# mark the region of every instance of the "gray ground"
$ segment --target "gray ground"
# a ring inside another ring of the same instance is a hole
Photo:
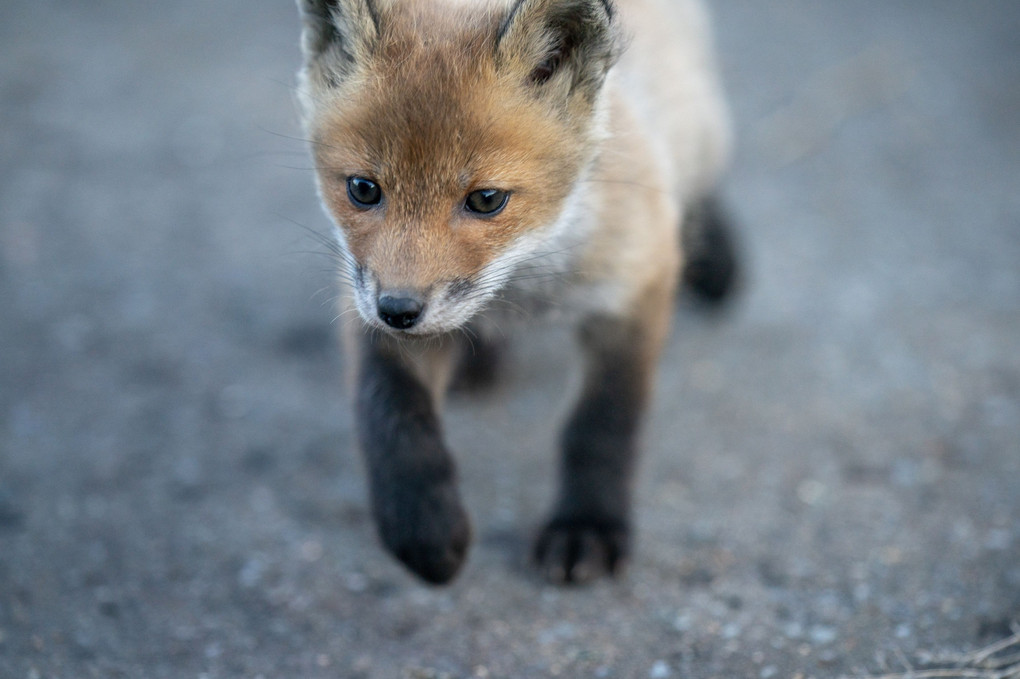
[[[969,651],[1006,636],[1020,613],[1020,18],[1020,3],[999,0],[958,2],[716,2],[717,33],[741,143],[724,196],[743,229],[749,268],[744,294],[728,314],[712,317],[687,309],[677,317],[646,431],[636,559],[624,580],[568,591],[545,586],[529,571],[523,554],[550,498],[555,432],[572,385],[567,336],[551,330],[524,336],[506,383],[490,397],[452,402],[448,427],[478,535],[468,566],[453,587],[429,590],[410,578],[381,551],[371,528],[333,334],[329,262],[298,224],[325,231],[292,101],[298,22],[291,2],[14,1],[0,4],[0,678],[155,677],[820,677],[902,671],[926,652]]]

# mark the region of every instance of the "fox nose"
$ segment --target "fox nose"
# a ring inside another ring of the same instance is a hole
[[[377,311],[381,320],[391,327],[402,330],[408,329],[414,326],[420,318],[425,304],[418,298],[407,296],[397,296],[385,294],[379,297],[377,304]]]

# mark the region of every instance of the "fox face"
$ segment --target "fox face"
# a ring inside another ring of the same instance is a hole
[[[345,281],[351,286],[353,302],[366,324],[394,332],[426,335],[460,328],[505,286],[523,263],[549,250],[570,224],[586,187],[583,181],[604,133],[600,122],[606,109],[601,87],[616,55],[616,35],[611,7],[601,0],[518,0],[515,4],[445,5],[434,0],[298,0],[304,21],[303,44],[306,60],[299,82],[322,200],[335,225]]]

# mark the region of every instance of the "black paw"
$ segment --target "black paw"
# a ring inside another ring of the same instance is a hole
[[[739,259],[733,232],[728,219],[714,199],[705,199],[687,215],[682,233],[685,262],[682,274],[683,285],[698,298],[709,304],[718,304],[731,295],[739,281]]]
[[[622,572],[630,550],[630,531],[623,522],[605,521],[589,519],[552,519],[540,533],[535,543],[534,560],[547,580],[556,584],[577,584],[589,582],[604,575],[615,576]]]
[[[375,510],[379,535],[389,551],[415,574],[427,582],[438,585],[447,583],[458,573],[465,559],[471,539],[470,521],[460,502],[455,486],[450,483],[429,488],[404,489],[385,501],[376,501]]]

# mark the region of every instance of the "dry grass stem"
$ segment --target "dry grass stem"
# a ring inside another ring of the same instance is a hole
[[[1013,632],[1011,636],[973,652],[961,655],[949,656],[935,660],[934,662],[949,665],[944,667],[932,667],[918,670],[911,668],[905,660],[908,669],[904,672],[879,675],[856,675],[844,679],[1020,679],[1020,625],[1014,624],[1011,628]]]

